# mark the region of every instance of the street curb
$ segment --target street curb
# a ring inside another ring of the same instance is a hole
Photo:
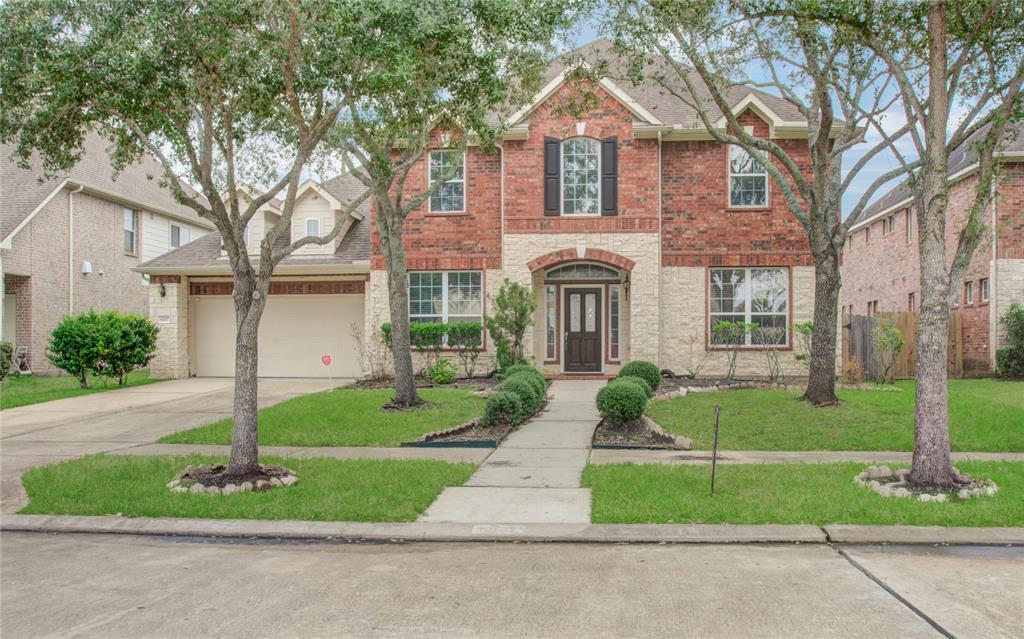
[[[119,534],[232,538],[394,542],[409,541],[466,542],[665,543],[696,544],[735,544],[768,543],[789,544],[826,543],[826,536],[820,528],[808,525],[671,525],[647,524],[627,525],[605,524],[480,524],[416,522],[400,523],[321,522],[284,520],[216,520],[165,518],[130,518],[111,516],[81,516],[0,514],[0,532],[15,532]]]
[[[840,544],[893,544],[910,545],[914,544],[935,545],[979,545],[1024,546],[1024,527],[962,527],[916,526],[848,525],[831,525],[823,528],[830,542]]]

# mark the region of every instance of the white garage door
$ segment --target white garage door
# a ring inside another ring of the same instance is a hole
[[[259,375],[263,377],[328,377],[328,371],[321,361],[322,355],[330,355],[332,359],[330,374],[335,377],[353,377],[361,374],[357,343],[353,336],[353,323],[362,330],[364,319],[364,295],[271,295],[261,321],[259,332]],[[232,296],[192,296],[193,358],[196,375],[201,376],[233,376],[235,331],[234,310]]]

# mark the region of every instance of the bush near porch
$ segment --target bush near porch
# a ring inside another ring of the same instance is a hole
[[[445,487],[462,485],[475,469],[472,463],[453,464],[429,460],[307,459],[265,457],[263,463],[279,464],[295,471],[299,478],[298,483],[261,493],[249,492],[215,496],[206,494],[172,493],[165,486],[176,473],[191,464],[225,463],[225,459],[201,456],[136,456],[96,455],[29,470],[21,477],[31,502],[19,512],[29,514],[105,515],[116,513],[129,517],[178,517],[224,519],[285,519],[331,521],[414,521],[433,502]]]
[[[622,524],[653,523],[801,524],[930,525],[953,526],[1024,526],[1024,462],[961,462],[956,467],[978,478],[992,479],[1000,488],[995,496],[962,501],[955,499],[941,503],[882,497],[868,489],[854,484],[853,477],[868,464],[848,463],[798,464],[719,464],[716,471],[715,496],[709,497],[710,465],[614,464],[589,465],[584,471],[582,485],[592,489],[592,522]]]
[[[259,411],[259,444],[264,445],[296,446],[397,446],[402,442],[417,439],[426,433],[449,428],[483,415],[484,400],[466,389],[419,389],[419,395],[426,403],[422,406],[401,411],[385,411],[380,407],[390,402],[394,394],[392,389],[341,389],[294,398]],[[226,418],[206,425],[172,434],[159,439],[160,443],[189,444],[231,444],[231,418]]]
[[[841,401],[838,407],[814,408],[799,399],[798,391],[751,389],[695,393],[671,400],[651,403],[647,413],[666,430],[692,438],[696,449],[710,449],[712,444],[714,404],[721,405],[719,448],[723,450],[782,450],[911,451],[913,447],[915,388],[914,381],[901,381],[882,390],[842,390],[837,393]],[[949,381],[949,419],[952,450],[966,452],[1024,452],[1024,382],[988,379],[956,379]]]

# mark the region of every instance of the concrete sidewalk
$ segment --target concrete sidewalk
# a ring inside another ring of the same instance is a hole
[[[582,472],[589,459],[592,436],[599,419],[595,404],[596,393],[605,383],[601,381],[559,381],[553,382],[549,390],[550,399],[544,411],[508,437],[481,465],[464,486],[446,488],[419,520],[423,522],[449,522],[495,524],[583,524],[590,522],[590,490],[579,486]]]
[[[913,453],[897,451],[741,451],[719,450],[717,463],[736,464],[821,463],[851,462],[864,463],[910,463]],[[674,450],[644,450],[594,449],[590,457],[590,464],[606,464],[627,463],[642,464],[653,463],[669,465],[711,464],[711,450],[678,451]],[[951,454],[952,461],[1003,461],[1024,462],[1024,452],[955,452]]]

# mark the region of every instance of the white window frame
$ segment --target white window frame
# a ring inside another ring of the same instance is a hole
[[[984,304],[989,302],[989,278],[982,278],[979,280],[980,298],[980,303]]]
[[[595,138],[584,136],[575,136],[561,141],[559,157],[559,174],[560,178],[559,197],[560,215],[568,217],[601,217],[602,205],[602,165],[601,158],[602,152],[601,141]],[[585,140],[596,146],[597,164],[597,191],[596,208],[593,213],[565,213],[565,149],[566,145],[577,140]]]
[[[713,340],[712,328],[716,322],[715,318],[719,317],[743,315],[745,323],[754,323],[754,316],[778,316],[784,313],[754,313],[752,309],[752,301],[751,272],[757,270],[776,270],[782,273],[786,282],[785,339],[783,343],[772,345],[778,348],[785,348],[790,346],[791,342],[792,305],[791,294],[792,280],[790,270],[785,267],[717,267],[707,269],[706,277],[708,282],[706,301],[707,333],[708,344],[713,348],[729,348],[727,344],[715,344]],[[713,272],[722,270],[744,270],[745,303],[743,312],[711,312],[712,289],[711,278]],[[764,345],[753,343],[752,334],[748,332],[744,338],[744,343],[738,346],[742,348],[762,349]]]
[[[909,208],[905,212],[905,240],[906,244],[910,244],[913,240],[912,212]]]
[[[608,287],[607,297],[608,301],[608,310],[606,322],[608,327],[608,357],[609,361],[618,362],[622,360],[622,344],[621,340],[622,328],[622,294],[621,285],[617,284],[610,284]],[[614,328],[614,342],[613,339],[613,328],[612,319],[614,316],[616,320],[616,325]],[[613,301],[613,294],[615,307],[614,312],[612,307]]]
[[[544,328],[545,332],[544,355],[544,362],[553,362],[557,361],[559,356],[558,343],[559,328],[558,324],[559,316],[559,287],[555,284],[545,284],[544,289],[544,319],[545,323]],[[552,322],[550,334],[548,324],[550,318]]]
[[[728,180],[727,185],[727,194],[728,208],[733,209],[761,209],[768,208],[770,204],[769,182],[767,168],[762,165],[763,173],[734,173],[732,165],[732,152],[733,148],[737,149],[747,155],[755,162],[761,163],[749,153],[740,145],[728,145],[726,157],[727,173]],[[764,202],[756,204],[739,204],[733,202],[733,192],[732,185],[734,177],[763,177],[764,181]]]
[[[441,323],[448,323],[451,318],[460,319],[474,319],[482,325],[483,321],[485,300],[484,281],[484,275],[482,271],[476,270],[455,270],[451,271],[414,271],[409,273],[408,284],[412,285],[411,278],[412,274],[430,274],[441,273],[441,280],[442,300],[440,318]],[[449,314],[449,274],[474,273],[479,275],[480,283],[480,314]],[[423,321],[418,318],[428,318],[437,317],[437,315],[420,313],[415,315],[411,312],[412,296],[409,295],[407,312],[410,321]]]
[[[138,232],[138,225],[139,213],[136,209],[125,208],[123,218],[122,248],[127,255],[137,255],[139,251]],[[131,248],[126,247],[127,233],[131,233]],[[131,226],[127,225],[129,220],[131,220]]]
[[[917,305],[916,302],[916,292],[910,292],[908,295],[908,312],[916,312]]]
[[[172,223],[169,226],[169,244],[171,248],[178,248],[190,242],[191,241],[190,234],[190,229],[187,227]],[[178,244],[174,245],[174,229],[178,229]]]
[[[320,218],[305,218],[304,222],[305,228],[305,237],[320,237]],[[310,230],[310,223],[315,221],[315,232],[311,233]]]
[[[462,196],[462,206],[458,209],[434,209],[433,195],[437,193],[434,191],[428,199],[428,211],[432,213],[444,213],[449,214],[466,212],[467,208],[466,174],[467,155],[464,150],[461,157],[462,167],[462,177],[446,180],[444,184],[460,183],[463,185]],[[433,166],[432,157],[434,153],[454,153],[455,149],[443,148],[429,149],[427,159],[428,184],[431,188],[434,184],[436,179],[433,174]]]
[[[973,281],[966,281],[964,287],[964,301],[965,305],[974,305],[974,285]]]

